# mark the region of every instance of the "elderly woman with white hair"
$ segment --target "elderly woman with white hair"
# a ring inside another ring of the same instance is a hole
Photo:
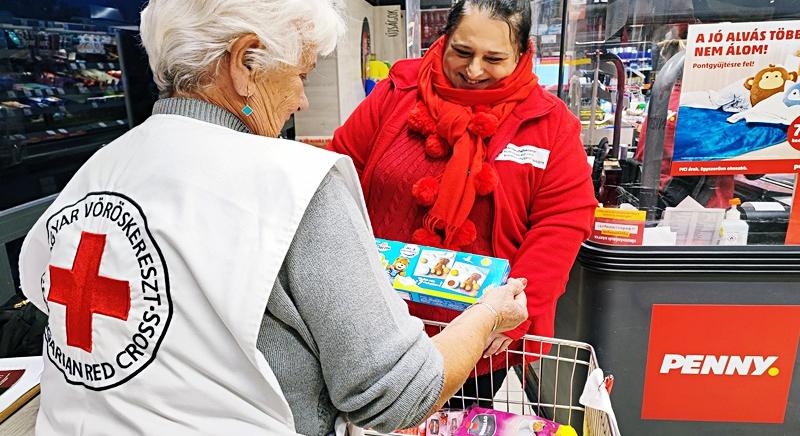
[[[26,237],[20,259],[21,285],[29,299],[50,316],[45,334],[45,364],[37,429],[38,434],[93,435],[163,434],[328,435],[343,421],[386,431],[415,425],[443,404],[463,383],[492,331],[510,330],[527,318],[522,280],[488,291],[486,297],[431,340],[390,287],[376,253],[364,208],[357,176],[349,158],[275,137],[291,113],[308,107],[302,81],[313,68],[318,54],[331,53],[343,26],[339,11],[327,0],[151,0],[142,13],[141,35],[157,83],[165,97],[157,102],[151,118],[96,153],[78,172]]]

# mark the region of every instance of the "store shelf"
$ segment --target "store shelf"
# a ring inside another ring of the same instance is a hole
[[[41,69],[51,72],[74,72],[94,69],[106,71],[111,70],[117,70],[120,68],[118,63],[112,62],[89,62],[73,61],[75,62],[63,63],[58,62],[47,65]],[[0,65],[0,74],[7,74],[20,73],[25,71],[19,71],[23,68],[9,68],[9,65]],[[19,58],[15,60],[20,60]]]
[[[27,90],[14,90],[0,91],[0,99],[26,99],[34,97],[46,97],[50,96],[57,97],[62,97],[79,96],[88,98],[106,95],[114,95],[108,93],[116,93],[121,92],[118,86],[112,85],[106,85],[104,86],[97,85],[93,86],[72,86],[67,88],[57,87],[46,88]]]
[[[120,98],[116,98],[103,101],[95,101],[83,103],[79,103],[71,101],[65,101],[61,104],[47,105],[32,105],[27,108],[20,108],[0,107],[0,120],[5,119],[9,121],[15,118],[34,117],[44,115],[63,113],[65,114],[89,110],[108,109],[121,108],[125,106],[124,98],[121,95]]]
[[[66,155],[82,153],[95,150],[108,143],[128,129],[127,120],[120,120],[93,122],[67,128],[61,128],[32,133],[0,136],[0,169],[10,167],[21,163],[53,158]]]

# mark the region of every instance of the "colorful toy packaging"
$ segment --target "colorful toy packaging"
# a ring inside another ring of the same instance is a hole
[[[455,436],[457,431],[462,425],[466,412],[462,410],[442,410],[435,413],[424,422],[415,428],[401,430],[397,430],[392,433],[397,434],[417,436]]]
[[[484,256],[381,239],[376,239],[377,247],[393,287],[404,299],[412,301],[461,311],[473,304],[482,294],[485,289],[491,286],[499,286],[505,283],[511,270],[507,260]]]
[[[568,425],[563,425],[535,416],[522,416],[496,410],[477,407],[472,407],[468,412],[461,426],[456,432],[454,436],[577,436],[576,430]]]

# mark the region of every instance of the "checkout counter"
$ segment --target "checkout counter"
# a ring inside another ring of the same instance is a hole
[[[594,122],[583,132],[599,202],[606,211],[629,211],[633,221],[612,221],[608,228],[626,228],[640,237],[587,240],[579,253],[564,296],[558,302],[555,336],[592,343],[605,371],[616,376],[611,398],[623,435],[692,435],[717,436],[739,434],[777,435],[800,434],[800,360],[796,359],[800,326],[800,245],[797,239],[799,206],[797,187],[798,170],[775,174],[671,175],[676,121],[679,126],[683,115],[673,104],[688,86],[683,68],[695,52],[687,34],[688,24],[756,21],[760,30],[776,21],[800,19],[800,8],[778,1],[766,6],[736,0],[634,1],[565,5],[564,31],[565,71],[561,97],[579,115],[589,113],[589,121],[600,119],[595,111],[612,109],[616,118],[611,128],[621,133],[640,114],[636,135],[612,134],[597,135]],[[746,245],[720,245],[720,222],[710,225],[711,230],[682,237],[675,211],[722,216],[729,200],[748,229]],[[643,115],[635,110],[639,96],[646,96],[647,108]],[[614,61],[612,54],[623,60],[622,73],[614,73]],[[573,88],[582,82],[569,77],[587,78],[594,87]],[[654,234],[670,235],[674,238],[647,238]]]

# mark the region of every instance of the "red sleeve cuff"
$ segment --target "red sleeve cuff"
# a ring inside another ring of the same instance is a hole
[[[514,329],[503,333],[514,341],[520,340],[523,336],[527,334],[529,329],[531,325],[531,320],[527,320]]]

